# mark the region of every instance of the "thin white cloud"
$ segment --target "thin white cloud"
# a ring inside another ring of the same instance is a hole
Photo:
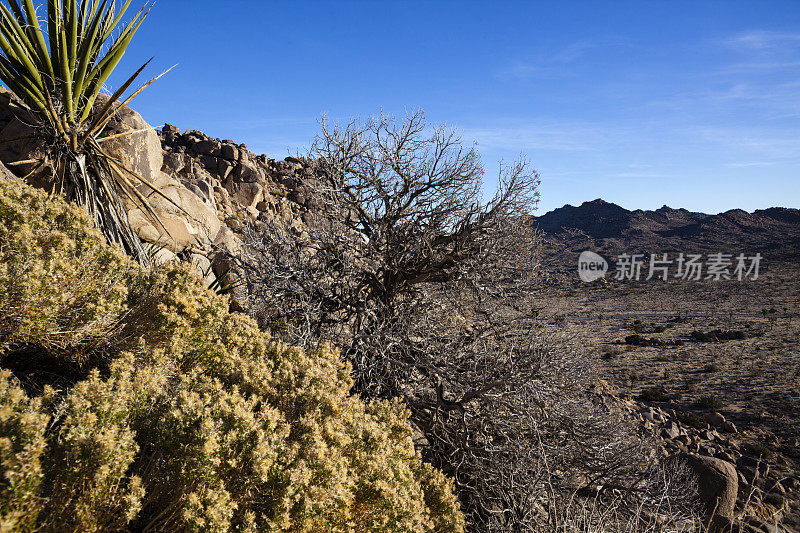
[[[775,162],[746,162],[742,163],[731,163],[726,165],[727,167],[734,168],[740,168],[763,167],[767,167],[774,166]]]
[[[673,178],[674,174],[663,173],[653,172],[620,172],[609,175],[611,177],[623,179],[666,179]]]
[[[735,63],[715,70],[714,74],[725,76],[730,75],[734,76],[747,75],[760,75],[766,72],[790,70],[796,72],[800,67],[800,61],[775,61],[770,59],[762,61],[755,61]]]
[[[689,137],[709,145],[716,145],[722,149],[754,161],[760,162],[761,166],[770,166],[781,163],[800,163],[800,133],[795,129],[773,128],[747,128],[717,127],[715,128],[702,128],[686,132]]]
[[[586,40],[582,41],[573,42],[549,57],[549,62],[561,64],[570,63],[578,59],[584,55],[586,51],[596,48],[602,44],[601,42],[591,41]]]
[[[793,118],[800,116],[800,100],[797,89],[800,75],[800,32],[779,32],[759,30],[754,30],[735,35],[721,41],[724,46],[734,49],[737,55],[737,61],[710,70],[709,74],[715,82],[713,88],[695,96],[700,100],[712,104],[727,105],[744,103],[761,108],[762,117],[770,119]]]
[[[692,113],[714,109],[725,113],[742,115],[757,110],[758,114],[753,116],[760,120],[793,119],[800,116],[800,100],[799,93],[800,61],[796,72],[773,72],[769,78],[755,71],[746,72],[735,72],[722,69],[711,73],[714,78],[712,83],[698,84],[701,88],[677,92],[669,96],[651,100],[643,104],[644,108],[667,110],[676,113]]]
[[[539,77],[551,76],[559,72],[558,69],[521,61],[514,61],[507,66],[496,71],[495,77],[502,80],[524,80]]]
[[[524,80],[537,77],[548,77],[556,75],[569,75],[571,71],[566,67],[584,57],[588,51],[605,46],[626,44],[618,40],[579,40],[556,49],[544,50],[539,51],[536,58],[520,59],[511,60],[504,66],[495,71],[495,77],[506,80]]]
[[[737,35],[724,41],[728,45],[740,49],[747,49],[751,50],[764,51],[789,45],[800,45],[800,33],[788,32],[778,32],[758,30],[754,30]]]

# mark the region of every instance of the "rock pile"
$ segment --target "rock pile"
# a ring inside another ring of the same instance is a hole
[[[201,132],[194,130],[182,134],[175,126],[166,125],[158,133],[164,153],[162,170],[177,180],[208,204],[214,206],[221,224],[235,234],[240,232],[244,223],[275,222],[283,224],[300,237],[307,232],[307,222],[311,219],[310,210],[313,206],[309,184],[313,178],[313,170],[306,160],[289,157],[282,161],[251,153],[245,145],[209,137]]]
[[[800,476],[779,464],[772,464],[765,458],[757,455],[757,450],[747,445],[744,438],[735,425],[719,412],[706,413],[702,415],[665,408],[630,399],[616,398],[626,412],[639,420],[644,429],[658,438],[664,457],[681,457],[697,476],[700,495],[715,524],[723,524],[716,530],[753,532],[784,531],[800,531]],[[781,524],[781,529],[777,529],[776,522]],[[729,527],[738,519],[734,528]]]
[[[289,157],[281,161],[254,154],[243,144],[212,138],[195,129],[184,133],[174,126],[167,124],[158,133],[163,153],[162,171],[190,191],[214,212],[220,226],[216,234],[200,251],[199,255],[205,258],[204,265],[210,265],[215,277],[222,278],[228,274],[230,265],[226,259],[228,253],[237,253],[242,248],[242,233],[247,223],[256,227],[265,223],[275,223],[285,226],[300,239],[306,239],[314,205],[310,186],[314,176],[312,166],[304,159]]]

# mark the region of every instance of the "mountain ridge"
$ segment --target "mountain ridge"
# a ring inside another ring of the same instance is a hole
[[[572,253],[587,250],[608,254],[633,253],[761,253],[776,261],[796,261],[800,254],[800,208],[774,207],[747,212],[741,209],[733,209],[717,214],[693,212],[683,208],[672,208],[665,205],[655,210],[629,210],[600,198],[576,206],[568,204],[531,219],[542,235],[545,262],[553,264],[572,263]]]

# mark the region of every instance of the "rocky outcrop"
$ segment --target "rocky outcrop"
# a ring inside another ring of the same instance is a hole
[[[305,159],[289,157],[280,161],[250,152],[246,145],[210,137],[199,131],[193,130],[182,133],[177,127],[167,124],[158,132],[163,150],[163,172],[214,208],[221,227],[212,242],[213,246],[235,253],[241,249],[243,232],[246,225],[256,227],[268,223],[282,224],[302,239],[308,237],[308,222],[312,219],[313,200],[311,192],[314,176],[312,166]],[[226,275],[231,265],[221,257],[211,256],[212,266],[218,276]]]
[[[133,202],[126,201],[130,223],[141,239],[158,249],[157,262],[181,260],[195,264],[202,273],[211,278],[229,276],[232,264],[225,257],[241,251],[243,231],[247,225],[257,226],[270,222],[284,225],[300,238],[306,238],[313,202],[310,185],[314,175],[311,165],[304,159],[290,157],[280,161],[251,153],[245,145],[213,138],[195,130],[182,133],[175,126],[165,125],[161,131],[155,130],[136,112],[127,107],[120,110],[103,132],[102,138],[128,132],[132,134],[105,140],[102,147],[132,171],[146,180],[162,193],[158,195],[142,183],[137,188],[147,197],[159,220],[154,220]],[[38,168],[32,163],[13,165],[19,161],[41,159],[44,154],[43,143],[35,138],[32,117],[10,92],[0,90],[0,160],[18,176],[25,176],[34,186],[49,187],[52,173],[48,166]],[[101,96],[97,105],[103,105],[107,100]]]
[[[102,136],[109,136],[128,131],[134,131],[134,134],[108,140],[102,143],[103,148],[116,157],[128,168],[150,182],[155,184],[164,182],[164,178],[161,174],[163,163],[163,155],[160,140],[157,133],[139,114],[128,107],[124,107],[118,111],[106,127]],[[108,97],[102,94],[97,97],[97,106],[107,104]]]
[[[159,133],[164,151],[164,171],[180,180],[184,185],[217,204],[219,213],[224,222],[235,232],[239,231],[241,225],[231,219],[253,222],[278,221],[291,225],[297,233],[302,233],[309,211],[313,204],[309,186],[313,179],[313,170],[305,159],[289,157],[280,161],[251,153],[245,145],[209,137],[201,132],[194,130],[183,133],[174,126],[166,125]]]
[[[162,246],[174,254],[196,250],[210,251],[221,225],[214,205],[198,196],[174,177],[162,171],[163,154],[158,134],[138,113],[126,107],[121,109],[108,124],[100,137],[109,137],[128,132],[132,134],[107,139],[101,143],[104,150],[132,172],[159,189],[165,197],[155,194],[149,186],[140,183],[136,186],[142,194],[148,196],[160,223],[145,215],[136,203],[124,198],[132,226],[144,241]],[[10,93],[0,94],[0,160],[11,167],[18,176],[25,176],[33,185],[49,187],[53,175],[50,166],[31,163],[15,166],[16,162],[44,158],[43,142],[35,138],[35,122],[24,107],[19,105]],[[101,106],[108,100],[102,96],[96,105]]]
[[[46,186],[50,173],[47,169],[34,163],[26,164],[15,164],[24,161],[43,160],[45,156],[45,145],[44,141],[33,136],[35,119],[28,109],[17,100],[13,93],[0,88],[0,161],[6,165],[18,176],[26,176],[29,182],[38,186]]]

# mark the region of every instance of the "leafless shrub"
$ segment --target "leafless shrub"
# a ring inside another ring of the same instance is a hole
[[[454,477],[466,514],[478,531],[535,530],[550,493],[571,494],[577,489],[613,482],[629,491],[640,483],[648,462],[648,447],[615,412],[590,394],[591,366],[580,347],[538,321],[533,281],[538,269],[537,236],[528,219],[538,200],[538,176],[524,159],[502,169],[494,196],[483,200],[483,168],[475,148],[466,146],[457,134],[443,127],[430,128],[419,111],[401,121],[382,115],[365,123],[353,121],[343,127],[330,127],[326,120],[309,156],[316,162],[315,222],[307,240],[300,240],[278,223],[250,229],[245,254],[239,258],[250,298],[249,310],[266,327],[303,345],[333,340],[353,364],[356,391],[368,398],[403,398],[420,433],[417,443],[425,459]]]
[[[548,518],[529,530],[539,533],[571,533],[575,532],[596,533],[663,533],[701,531],[701,521],[698,513],[695,479],[684,463],[674,461],[664,462],[654,461],[636,483],[624,489],[610,486],[598,487],[592,496],[582,495],[577,492],[568,495],[551,490],[549,499],[546,503]]]

